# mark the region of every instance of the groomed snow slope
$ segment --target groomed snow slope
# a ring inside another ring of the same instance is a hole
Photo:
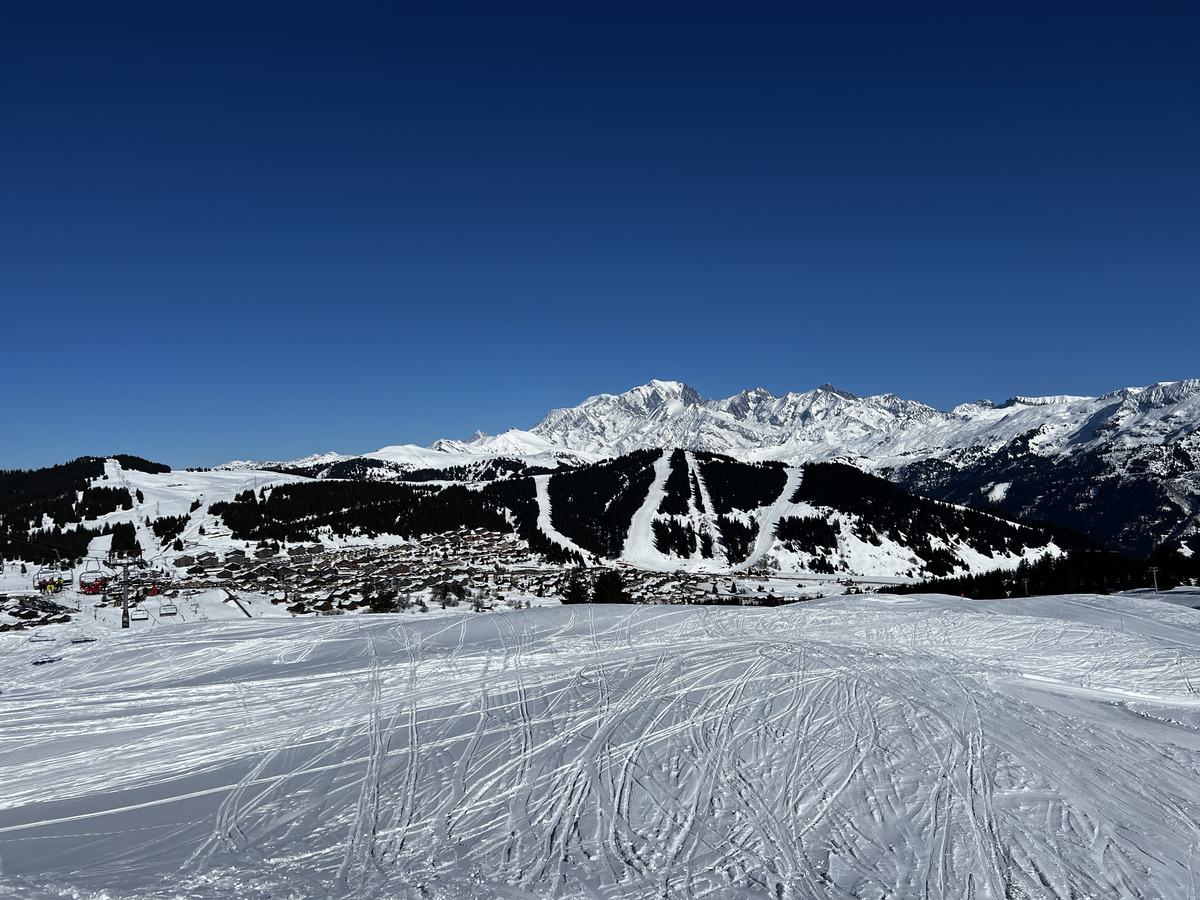
[[[0,896],[27,898],[259,898],[508,898],[1195,897],[1200,838],[1200,612],[1150,599],[1078,596],[984,603],[940,596],[878,596],[766,609],[678,607],[569,607],[416,622],[386,616],[197,624],[58,647],[58,662],[32,666],[47,646],[0,634],[0,856]]]

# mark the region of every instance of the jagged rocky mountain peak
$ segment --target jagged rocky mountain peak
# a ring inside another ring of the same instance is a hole
[[[603,394],[592,397],[585,401],[583,405],[598,408],[612,407],[650,413],[675,404],[696,405],[703,402],[701,396],[696,390],[681,382],[653,380],[645,384],[617,395]]]
[[[986,399],[962,404],[947,412],[889,393],[861,397],[827,383],[804,392],[779,395],[759,386],[723,399],[707,399],[682,381],[654,380],[619,394],[596,394],[574,407],[553,410],[529,431],[513,429],[498,435],[475,434],[469,441],[439,441],[431,447],[394,446],[364,456],[405,471],[470,467],[479,460],[510,460],[539,471],[583,465],[644,450],[679,449],[723,454],[748,462],[804,463],[844,460],[922,494],[962,504],[990,503],[1009,515],[1056,521],[1110,543],[1144,553],[1160,542],[1200,534],[1200,378],[1121,389],[1098,397],[1066,395],[1013,396],[1001,405]],[[395,471],[374,462],[369,470],[373,478]],[[341,473],[346,467],[338,462],[328,470]],[[293,466],[315,474],[316,465]]]
[[[858,399],[855,395],[847,391],[842,390],[829,383],[824,383],[817,388],[818,392],[836,395],[848,401],[854,401]]]
[[[1107,395],[1102,399],[1113,398],[1118,399],[1125,405],[1142,409],[1153,409],[1178,404],[1200,402],[1200,379],[1187,379],[1174,382],[1162,382],[1145,387],[1126,388]]]

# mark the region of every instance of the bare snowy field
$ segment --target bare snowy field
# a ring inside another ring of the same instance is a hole
[[[435,619],[381,616],[208,621],[71,644],[67,626],[52,644],[18,632],[0,636],[0,897],[100,900],[388,898],[810,898],[1195,897],[1200,844],[1200,612],[1151,598],[1072,596],[982,603],[943,596],[836,598],[775,609],[671,607],[568,607]]]

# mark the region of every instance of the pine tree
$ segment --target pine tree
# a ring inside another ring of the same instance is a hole
[[[563,595],[562,603],[566,604],[574,604],[590,602],[589,591],[578,569],[573,570]]]
[[[397,591],[390,589],[375,591],[367,597],[367,604],[372,613],[393,613],[397,611],[399,607],[397,600]]]
[[[618,604],[633,602],[625,587],[624,580],[620,572],[613,570],[609,570],[602,573],[596,578],[593,589],[592,603]]]

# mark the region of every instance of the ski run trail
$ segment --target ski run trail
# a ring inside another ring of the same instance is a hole
[[[731,570],[716,522],[717,517],[700,468],[691,452],[685,454],[690,482],[699,488],[705,513],[700,514],[701,530],[714,537],[714,559],[705,559],[697,548],[691,560],[663,554],[656,547],[653,524],[656,519],[671,518],[659,512],[666,494],[666,485],[671,472],[671,451],[664,451],[655,462],[654,477],[644,501],[632,519],[622,554],[622,561],[644,568],[661,571],[685,570],[723,572]],[[757,526],[755,545],[746,560],[731,569],[736,572],[742,572],[758,563],[767,553],[774,541],[775,530],[780,519],[786,516],[811,514],[811,507],[804,503],[794,504],[790,500],[801,483],[802,468],[788,467],[785,485],[773,503],[753,511],[736,511],[733,515]],[[546,531],[550,517],[547,511],[539,521],[539,526],[555,540],[566,546],[566,539],[554,532]],[[538,496],[541,510],[548,510],[548,501],[541,501],[546,489],[540,485]],[[696,516],[695,500],[690,493],[688,500],[691,516]]]
[[[27,633],[0,634],[0,897],[24,900],[204,900],[660,898],[1196,898],[1200,862],[1200,652],[1200,594],[1175,594],[1172,604],[1148,595],[1070,596],[979,602],[937,595],[844,597],[774,608],[573,606],[423,620],[385,616],[196,622],[136,633],[111,632],[88,644],[30,642]]]
[[[579,554],[581,558],[589,558],[594,555],[576,544],[556,529],[552,523],[551,505],[548,487],[550,476],[546,475],[534,476],[536,496],[539,511],[537,520],[539,530],[552,541],[568,551],[573,551]]]

